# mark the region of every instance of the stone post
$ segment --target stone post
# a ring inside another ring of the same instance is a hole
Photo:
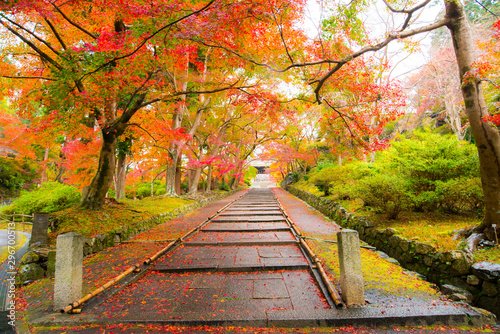
[[[362,273],[360,248],[358,232],[354,230],[345,229],[337,233],[341,286],[343,299],[347,306],[358,305],[365,305],[364,290],[364,282]]]
[[[67,306],[71,303],[76,301],[82,297],[82,278],[83,248],[83,236],[72,232],[58,235],[56,246],[55,282],[54,287],[54,310],[59,310]]]
[[[37,243],[47,244],[47,237],[49,218],[49,213],[34,213],[33,217],[33,221],[30,245]]]

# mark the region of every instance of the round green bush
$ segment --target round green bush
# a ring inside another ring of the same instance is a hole
[[[76,206],[80,204],[81,195],[77,188],[56,182],[47,182],[35,191],[22,191],[20,196],[11,206],[7,211],[27,214],[40,213],[50,213],[60,211],[70,207]]]
[[[363,179],[359,184],[357,188],[357,192],[364,202],[368,204],[378,212],[387,214],[389,219],[396,219],[401,211],[408,209],[412,202],[412,196],[409,190],[409,185],[407,181],[399,175],[391,174],[379,174]]]

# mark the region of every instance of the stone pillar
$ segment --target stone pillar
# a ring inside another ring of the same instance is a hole
[[[49,214],[45,213],[34,213],[33,218],[32,232],[31,234],[30,245],[37,243],[47,244],[47,237],[49,218]]]
[[[82,297],[82,278],[83,248],[83,236],[72,232],[63,234],[57,236],[57,243],[55,271],[54,298],[54,310],[59,310],[67,306],[71,303],[76,301]]]
[[[341,286],[343,299],[347,306],[356,305],[365,305],[364,290],[364,282],[362,273],[360,248],[358,232],[354,230],[345,229],[337,233]]]

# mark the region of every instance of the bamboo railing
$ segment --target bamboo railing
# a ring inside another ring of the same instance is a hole
[[[0,223],[5,223],[9,224],[13,223],[16,224],[16,228],[20,224],[22,225],[22,229],[21,231],[25,232],[26,230],[30,230],[33,223],[33,215],[28,215],[19,213],[15,213],[9,214],[0,213]]]

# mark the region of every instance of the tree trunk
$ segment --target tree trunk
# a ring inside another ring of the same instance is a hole
[[[43,170],[41,175],[40,184],[41,185],[46,182],[47,182],[47,167],[46,162],[48,159],[49,151],[49,147],[46,147],[44,154],[44,160],[43,158],[44,163]]]
[[[181,191],[182,171],[182,158],[180,154],[179,155],[176,168],[175,183],[175,190],[177,195],[179,196],[181,195]]]
[[[193,195],[197,193],[198,191],[198,186],[201,175],[202,169],[201,167],[197,167],[194,171],[191,171],[190,176],[192,178],[190,182],[191,182],[188,194],[191,195]]]
[[[166,191],[165,196],[171,197],[175,197],[177,196],[176,191],[176,173],[178,156],[177,154],[177,150],[175,149],[171,157],[172,161],[167,165],[166,172]]]
[[[494,232],[491,226],[493,224],[500,224],[500,135],[498,129],[490,122],[483,121],[483,117],[488,115],[479,77],[471,74],[473,63],[476,59],[474,43],[471,34],[471,30],[466,18],[462,3],[451,1],[445,1],[446,14],[450,21],[448,27],[451,33],[460,74],[462,94],[465,102],[465,111],[469,120],[471,130],[474,136],[478,151],[480,166],[480,173],[484,195],[485,207],[485,217],[479,228],[490,239],[495,240]]]
[[[113,181],[116,163],[116,152],[115,154],[118,133],[112,130],[103,131],[103,138],[97,172],[90,185],[90,186],[85,189],[82,194],[82,201],[81,206],[88,209],[95,210],[101,209],[104,203],[106,194]]]
[[[210,164],[208,167],[207,176],[207,180],[205,192],[211,192],[212,188],[212,167]]]
[[[116,172],[115,185],[115,199],[119,200],[125,198],[125,192],[126,170],[126,155],[124,154],[119,154],[118,159]]]

